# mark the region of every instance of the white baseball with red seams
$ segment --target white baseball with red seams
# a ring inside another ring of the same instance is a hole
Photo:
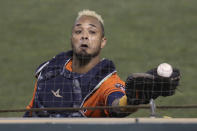
[[[173,69],[171,65],[167,63],[163,63],[159,65],[157,69],[157,73],[159,76],[166,77],[170,77],[172,75]]]

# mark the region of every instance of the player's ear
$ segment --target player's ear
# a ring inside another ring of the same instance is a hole
[[[107,41],[106,37],[103,37],[101,41],[101,48],[105,48],[103,47],[105,46]]]

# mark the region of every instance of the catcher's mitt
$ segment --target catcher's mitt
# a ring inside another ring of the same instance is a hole
[[[172,74],[169,78],[163,77],[157,75],[157,69],[155,68],[145,73],[136,73],[132,74],[127,78],[126,83],[125,90],[127,97],[127,103],[131,105],[146,104],[148,104],[151,98],[154,99],[155,99],[159,96],[170,96],[174,94],[177,86],[179,85],[180,75],[180,71],[177,69],[173,69],[173,73]]]

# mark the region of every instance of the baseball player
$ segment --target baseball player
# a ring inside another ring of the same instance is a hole
[[[180,74],[178,70],[174,70],[172,79],[168,79],[166,85],[157,85],[159,91],[163,86],[168,87],[166,95],[158,92],[152,95],[154,88],[149,88],[154,86],[155,80],[156,75],[154,73],[154,69],[146,73],[139,75],[133,74],[129,76],[126,82],[126,88],[124,80],[123,82],[118,75],[113,62],[107,59],[101,59],[100,56],[101,49],[105,47],[107,40],[104,33],[104,22],[100,15],[93,11],[88,10],[84,10],[79,12],[72,28],[71,42],[72,50],[58,54],[50,60],[45,62],[38,67],[35,74],[36,80],[33,97],[26,109],[37,108],[68,107],[85,107],[108,106],[124,106],[128,104],[132,105],[147,104],[151,98],[155,99],[159,96],[166,96],[173,95],[178,83]],[[66,111],[38,111],[34,112],[28,111],[24,114],[24,117],[123,117],[129,114],[124,112],[126,110],[100,109],[96,110],[83,110],[70,112]],[[152,81],[147,84],[143,84],[146,88],[146,93],[139,90],[138,87],[142,87],[142,85],[134,85],[136,79],[142,79]],[[133,108],[129,110],[129,113],[137,112],[137,108]],[[160,81],[164,79],[156,79],[156,81]],[[167,93],[172,90],[172,93]],[[176,84],[172,84],[173,81]]]

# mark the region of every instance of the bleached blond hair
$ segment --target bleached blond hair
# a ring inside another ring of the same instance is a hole
[[[87,10],[89,9],[85,9],[79,12],[78,13],[78,17],[77,15],[76,22],[80,17],[85,16],[90,16],[95,18],[99,21],[104,25],[104,21],[101,16],[102,15],[97,14],[95,11]]]

